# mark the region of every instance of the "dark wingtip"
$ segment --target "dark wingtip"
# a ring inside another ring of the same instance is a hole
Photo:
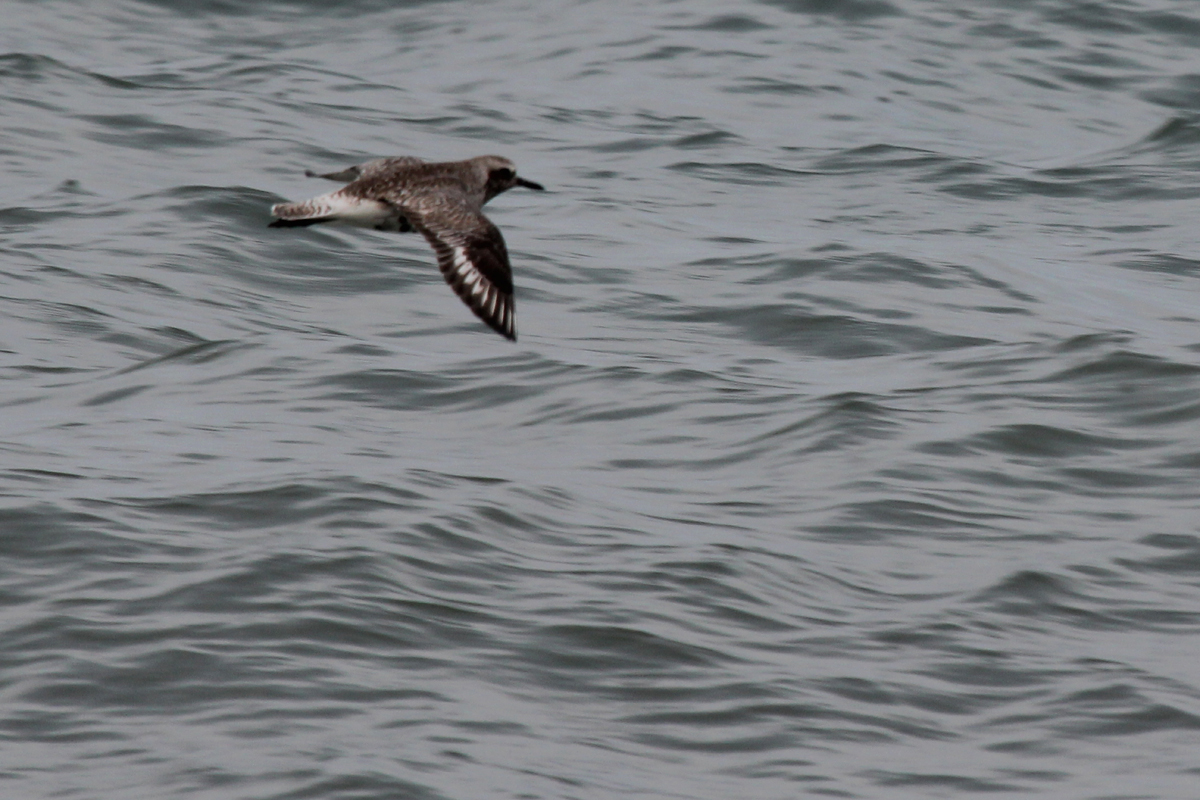
[[[493,330],[514,343],[517,339],[517,335],[514,321],[510,319],[511,328],[506,329],[500,320],[483,316],[476,311],[477,316],[482,320]],[[471,310],[475,311],[474,306]]]

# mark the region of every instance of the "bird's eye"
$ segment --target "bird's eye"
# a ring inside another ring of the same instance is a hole
[[[513,170],[506,168],[500,168],[495,170],[491,173],[493,178],[503,181],[508,181],[512,179],[515,174]]]

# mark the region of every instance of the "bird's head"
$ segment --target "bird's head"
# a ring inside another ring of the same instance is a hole
[[[485,202],[515,186],[519,186],[540,191],[545,190],[542,185],[517,176],[515,165],[509,159],[498,156],[483,156],[474,160],[486,175],[485,192]]]

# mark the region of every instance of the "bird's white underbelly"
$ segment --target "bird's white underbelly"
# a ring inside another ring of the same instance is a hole
[[[335,218],[339,223],[356,227],[394,229],[396,225],[397,214],[394,208],[382,202],[358,198],[333,196],[329,200],[329,215]]]

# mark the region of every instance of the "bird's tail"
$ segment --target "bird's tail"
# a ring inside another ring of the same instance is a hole
[[[329,202],[330,197],[326,195],[299,202],[275,204],[271,209],[271,214],[278,219],[270,223],[270,227],[303,227],[323,222],[335,221],[338,217],[333,204]]]

